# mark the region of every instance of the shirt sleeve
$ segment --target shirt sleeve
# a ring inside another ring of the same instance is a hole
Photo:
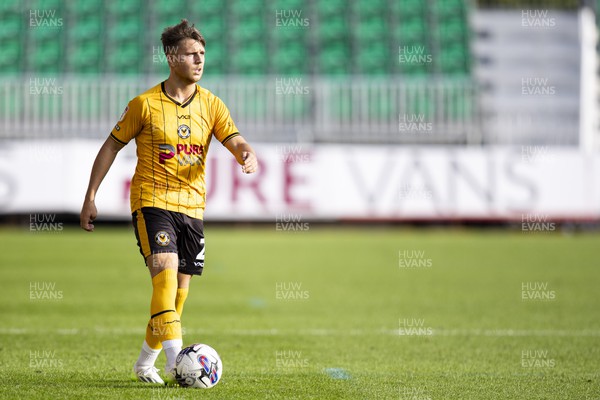
[[[228,109],[221,99],[215,96],[212,105],[211,110],[214,123],[212,133],[223,145],[232,138],[240,134],[235,124],[232,119]]]
[[[143,101],[138,96],[130,101],[121,116],[119,120],[111,132],[110,136],[119,143],[126,144],[132,139],[137,136],[142,129],[143,125]]]

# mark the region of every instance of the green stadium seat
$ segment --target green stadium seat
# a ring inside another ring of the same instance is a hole
[[[412,18],[401,21],[398,27],[398,31],[397,36],[402,43],[414,42],[418,42],[423,43],[426,41],[426,35],[427,29],[425,23],[422,19],[418,18]]]
[[[296,75],[304,73],[308,70],[309,66],[308,63],[309,59],[306,53],[306,48],[300,43],[289,43],[278,48],[271,56],[272,72],[277,74],[292,75]]]
[[[172,26],[178,24],[182,18],[188,18],[185,5],[183,2],[177,2],[166,0],[158,0],[152,3],[153,7],[151,13],[154,17],[155,23],[163,29],[168,26]],[[189,20],[192,23],[198,22]]]
[[[464,21],[459,18],[454,18],[447,20],[443,21],[438,24],[438,29],[437,33],[439,38],[441,42],[454,42],[458,39],[465,38],[466,30],[465,26]]]
[[[330,0],[326,1],[317,1],[316,4],[317,9],[317,13],[320,19],[322,20],[329,17],[334,15],[338,15],[344,12],[348,12],[348,5],[346,0]]]
[[[74,14],[74,18],[71,20],[76,20],[80,18],[91,16],[93,17],[100,18],[103,8],[102,3],[95,0],[79,0],[73,2],[69,5],[70,7],[70,11]]]
[[[231,0],[230,6],[230,10],[234,16],[249,16],[247,15],[263,16],[266,8],[265,0]]]
[[[287,42],[305,42],[311,31],[310,28],[310,24],[307,28],[301,27],[293,27],[277,26],[273,25],[272,27],[268,27],[268,36],[273,40],[280,43]]]
[[[3,15],[2,23],[0,23],[0,39],[5,40],[18,40],[21,35],[21,29],[23,29],[23,21],[22,17],[18,14],[14,13],[7,13]]]
[[[388,29],[386,22],[378,18],[372,18],[368,19],[363,19],[358,21],[353,30],[353,36],[359,41],[361,45],[367,45],[367,42],[383,42],[387,41]]]
[[[20,43],[17,41],[2,41],[0,44],[0,54],[2,54],[2,57],[0,57],[0,73],[7,73],[18,72],[21,66],[20,64],[22,52]]]
[[[353,3],[353,8],[354,14],[360,17],[377,17],[381,20],[386,15],[387,11],[387,0],[359,0]]]
[[[342,43],[334,43],[321,49],[317,59],[318,64],[317,73],[328,75],[333,75],[346,74],[351,72],[350,51],[349,47]]]
[[[205,61],[209,70],[216,68],[220,70],[222,65],[226,60],[226,47],[222,43],[215,42],[213,43],[208,43],[205,55],[206,56]]]
[[[226,31],[226,27],[224,19],[219,16],[217,17],[208,17],[202,20],[204,22],[197,24],[198,28],[207,41],[210,39],[217,41],[222,41]]]
[[[32,70],[36,71],[43,68],[46,72],[49,69],[59,71],[62,64],[61,62],[62,48],[61,42],[51,40],[45,41],[36,42],[32,49],[29,51],[28,64]]]
[[[360,46],[354,57],[353,64],[356,68],[355,72],[360,74],[373,75],[381,75],[389,73],[390,53],[389,49],[384,42],[373,42],[372,44]]]
[[[168,0],[108,0],[104,2],[93,0],[32,0],[24,7],[20,0],[0,1],[0,49],[6,57],[21,56],[25,71],[49,70],[97,73],[164,73],[167,64],[158,62],[146,63],[156,50],[161,48],[160,36],[165,26],[175,24],[184,17],[195,23],[208,41],[207,63],[212,73],[303,75],[317,73],[332,75],[356,73],[370,75],[402,74],[412,77],[430,76],[436,74],[457,75],[470,73],[469,25],[467,19],[468,3],[464,0],[353,0],[304,1],[300,0],[202,0],[187,3]],[[59,29],[29,27],[25,15],[29,9],[55,10],[57,18],[64,18],[64,27]],[[397,46],[424,46],[428,54],[434,51],[432,63],[400,65],[397,59]],[[285,27],[274,24],[276,10],[302,13],[301,18],[309,18],[309,27]],[[0,61],[0,71],[14,70],[13,63]],[[38,50],[42,43],[45,47],[50,42],[57,43],[44,50]],[[51,61],[37,59],[41,56]]]
[[[267,55],[267,51],[264,44],[260,42],[250,42],[239,48],[234,50],[231,59],[230,64],[231,70],[229,71],[238,74],[246,74],[255,75],[264,73],[267,69],[267,63],[268,59]]]
[[[48,10],[56,10],[56,17],[60,19],[62,13],[60,11],[62,10],[64,2],[60,0],[38,0],[34,2],[34,5],[30,5],[31,9]]]
[[[142,50],[139,44],[131,41],[129,42],[117,43],[111,48],[106,50],[105,58],[106,62],[106,72],[113,73],[135,73],[140,72],[141,67],[143,66],[142,59]]]
[[[420,17],[424,17],[424,13],[426,12],[427,2],[420,0],[396,0],[392,2],[392,7],[391,9],[395,16],[399,16],[401,18]]]
[[[273,0],[271,3],[271,7],[275,10],[302,10],[303,14],[307,12],[306,7],[306,1],[302,0]]]
[[[143,26],[138,16],[129,16],[121,19],[114,20],[108,32],[107,38],[110,42],[135,41],[139,41],[143,44],[143,39],[142,34],[144,33]]]
[[[444,72],[455,72],[458,70],[465,70],[468,58],[464,47],[459,45],[453,46],[447,46],[441,49],[439,57],[440,61],[440,69]]]
[[[327,19],[320,19],[318,26],[318,31],[319,39],[322,43],[326,43],[332,40],[341,39],[345,39],[347,36],[349,31],[349,27],[347,22],[344,16],[338,15],[337,16],[333,16]]]
[[[153,13],[160,20],[164,16],[172,17],[174,15],[178,14],[179,18],[185,14],[185,8],[183,3],[170,0],[154,0],[151,4]]]
[[[88,72],[101,72],[102,56],[103,49],[100,42],[91,40],[89,41],[80,43],[80,45],[72,48],[67,57],[67,61],[69,65],[69,72],[78,72],[84,69]]]
[[[1,2],[0,3],[0,15],[3,19],[6,14],[13,13],[19,14],[22,10],[21,11],[22,5],[22,0],[5,0]]]
[[[465,10],[465,5],[463,0],[435,0],[431,11],[439,18],[445,18],[449,16],[454,16],[463,14]]]
[[[243,43],[247,42],[253,38],[257,38],[264,37],[266,29],[264,21],[262,15],[257,15],[245,18],[242,23],[236,24],[234,28],[231,31],[231,37],[235,45],[240,45]]]
[[[67,31],[69,34],[69,40],[74,41],[79,41],[92,39],[96,40],[102,34],[101,19],[89,16],[81,18],[75,21],[73,26]]]
[[[195,23],[200,27],[204,22],[205,18],[214,17],[218,17],[224,19],[226,8],[227,1],[219,0],[204,0],[200,1],[194,1],[189,3],[188,5],[190,8],[190,21]]]
[[[111,18],[116,17],[122,17],[130,15],[139,15],[141,11],[147,7],[146,2],[142,2],[141,0],[117,0],[115,1],[110,1],[106,3],[108,5],[107,10],[110,15],[111,13]]]

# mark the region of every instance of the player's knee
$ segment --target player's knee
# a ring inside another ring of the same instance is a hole
[[[178,257],[177,253],[155,253],[147,257],[146,262],[148,269],[150,270],[151,276],[154,276],[160,272],[166,269],[178,269]]]

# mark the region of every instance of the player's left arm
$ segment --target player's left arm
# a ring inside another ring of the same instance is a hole
[[[258,168],[258,161],[255,153],[252,148],[241,135],[237,135],[225,142],[224,146],[229,150],[236,159],[238,163],[242,166],[242,172],[249,174],[252,173],[257,172]]]

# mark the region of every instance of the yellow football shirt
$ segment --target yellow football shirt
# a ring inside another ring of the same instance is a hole
[[[132,212],[144,207],[154,207],[182,213],[194,218],[202,218],[205,205],[206,190],[205,185],[205,163],[210,142],[213,135],[223,144],[239,134],[227,108],[221,100],[209,91],[196,85],[196,91],[185,103],[181,104],[166,94],[163,82],[131,100],[109,136],[123,145],[135,138],[137,149],[137,166],[131,183],[130,200]]]

